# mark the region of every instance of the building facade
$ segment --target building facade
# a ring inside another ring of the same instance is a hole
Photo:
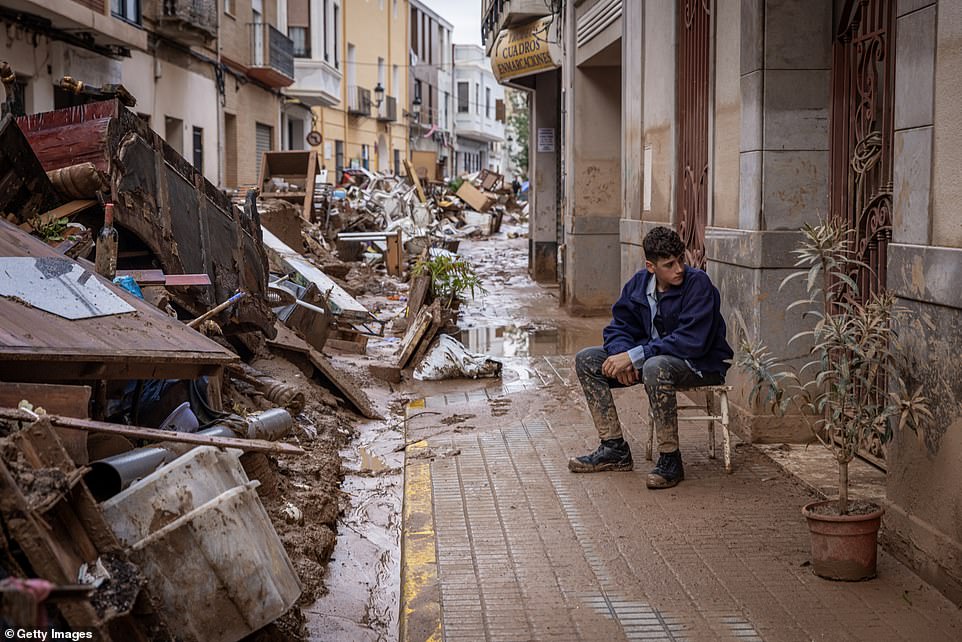
[[[555,7],[564,14],[544,17],[561,25],[561,72],[538,68],[508,81],[532,91],[532,263],[535,276],[550,274],[547,243],[557,243],[557,271],[565,306],[573,312],[606,313],[622,282],[643,265],[641,241],[654,224],[674,226],[686,242],[689,263],[705,268],[719,287],[733,347],[745,336],[760,339],[780,355],[799,328],[784,307],[800,295],[779,285],[792,270],[800,226],[828,215],[844,219],[853,228],[868,287],[892,291],[914,317],[903,375],[911,389],[921,385],[935,418],[921,435],[896,431],[892,441],[863,455],[888,471],[882,539],[887,548],[958,604],[962,604],[962,488],[957,463],[962,456],[962,368],[953,357],[962,338],[962,300],[952,284],[962,262],[962,189],[954,174],[962,149],[962,121],[955,106],[962,91],[962,5],[949,1],[827,0],[714,0],[710,2],[624,2],[617,0],[584,0]],[[801,421],[774,417],[748,401],[751,384],[734,367],[728,376],[739,432],[752,441],[802,441],[811,438]],[[535,2],[486,2],[483,26],[497,72],[500,36],[542,17]],[[563,145],[557,160],[550,157],[547,130],[555,122]]]
[[[255,184],[260,150],[278,147],[279,116],[283,99],[279,89],[293,82],[291,44],[284,32],[285,0],[211,0],[199,3],[180,0],[131,0],[111,3],[71,0],[46,3],[29,0],[12,0],[0,8],[0,18],[14,36],[4,55],[16,74],[28,113],[42,112],[94,100],[94,95],[70,93],[59,86],[63,75],[93,87],[121,83],[137,101],[133,109],[178,152],[196,165],[213,184],[229,187]]]
[[[506,169],[503,163],[505,136],[505,124],[504,87],[497,83],[491,70],[490,62],[481,46],[455,44],[454,52],[455,133],[456,137],[454,170],[456,174],[487,169],[501,173]]]
[[[287,149],[315,149],[319,154],[320,168],[328,170],[328,182],[339,181],[344,168],[361,167],[374,171],[394,173],[403,172],[402,160],[407,157],[408,145],[403,106],[407,98],[407,36],[408,0],[309,0],[305,2],[289,0],[289,9],[296,4],[300,23],[309,23],[292,34],[310,44],[301,49],[295,63],[297,82],[286,91],[291,98],[285,111],[293,125]],[[320,141],[315,146],[299,137],[302,131],[319,133]],[[303,108],[310,105],[310,113]]]
[[[295,72],[295,82],[283,91],[287,97],[282,116],[282,148],[286,150],[303,150],[311,147],[307,136],[313,131],[320,132],[322,110],[314,108],[337,108],[345,95],[342,87],[344,62],[343,51],[344,34],[342,9],[340,0],[287,0],[287,15],[288,37],[292,40]],[[319,149],[324,147],[322,140]]]
[[[410,0],[409,46],[410,54],[409,94],[409,125],[411,153],[424,152],[435,155],[436,169],[435,174],[442,177],[450,175],[453,171],[453,65],[452,24],[421,2]]]

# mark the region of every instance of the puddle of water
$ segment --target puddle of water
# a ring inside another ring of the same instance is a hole
[[[372,453],[368,447],[361,446],[363,447],[358,448],[361,460],[361,470],[377,473],[389,469],[389,467],[385,461],[379,456]]]
[[[518,326],[514,325],[497,325],[468,328],[461,331],[459,339],[469,350],[493,356],[515,357],[538,356],[546,356],[575,353],[582,348],[597,344],[599,339],[596,332],[584,330],[571,330],[567,328]]]

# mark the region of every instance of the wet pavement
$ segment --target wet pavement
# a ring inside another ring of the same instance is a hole
[[[598,342],[605,319],[572,319],[558,312],[556,289],[540,287],[525,277],[527,239],[498,239],[462,243],[461,250],[481,274],[490,295],[465,306],[462,342],[505,362],[503,379],[403,383],[403,395],[414,399],[406,408],[404,482],[400,626],[402,640],[492,640],[918,640],[962,640],[962,612],[883,551],[877,580],[859,583],[830,583],[811,574],[808,532],[799,508],[813,499],[812,491],[760,450],[735,441],[733,474],[725,474],[721,460],[708,458],[705,427],[683,423],[679,432],[687,479],[673,490],[647,491],[644,478],[651,464],[643,460],[646,410],[641,387],[616,392],[616,402],[636,460],[633,472],[578,475],[567,472],[567,458],[593,450],[598,441],[573,370],[575,352]]]

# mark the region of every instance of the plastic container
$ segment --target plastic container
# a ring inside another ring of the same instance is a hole
[[[106,519],[119,540],[126,545],[133,545],[168,524],[198,508],[230,489],[247,484],[249,480],[239,461],[241,451],[235,449],[223,450],[210,446],[203,446],[191,450],[141,479],[100,505]]]
[[[199,427],[199,422],[196,416],[191,409],[189,402],[183,402],[163,420],[160,426],[161,430],[192,433],[196,432]]]
[[[293,605],[302,591],[296,573],[257,494],[255,481],[231,489],[161,528],[133,546],[132,557],[140,566],[150,585],[152,593],[163,606],[171,632],[177,639],[210,642],[232,642],[241,639],[277,618]]]

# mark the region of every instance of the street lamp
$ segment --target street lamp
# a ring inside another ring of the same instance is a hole
[[[374,89],[374,99],[375,107],[379,108],[383,101],[385,95],[385,91],[383,87],[379,81]]]
[[[421,108],[421,101],[420,96],[416,96],[412,102],[412,113],[417,121],[420,122]]]

